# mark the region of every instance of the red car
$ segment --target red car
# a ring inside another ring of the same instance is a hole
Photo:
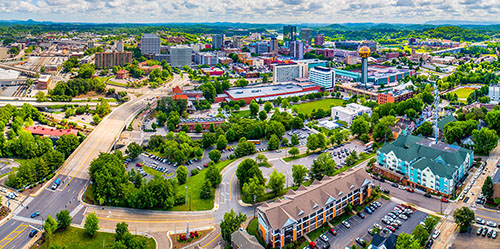
[[[143,165],[140,163],[136,163],[137,168],[138,167],[142,167]]]
[[[385,227],[391,231],[391,232],[395,232],[395,228],[392,226],[388,225]]]
[[[415,190],[409,187],[408,186],[406,190],[409,192],[413,193],[414,191]]]
[[[206,164],[202,165],[205,167],[208,167],[208,165]]]
[[[329,230],[331,234],[335,236],[336,234],[337,236],[337,231],[336,230],[332,228],[332,229]]]
[[[309,248],[310,247],[313,249],[314,249],[318,248],[316,244],[314,242],[310,242],[309,244]]]
[[[441,198],[441,201],[447,203],[450,201],[446,198]]]

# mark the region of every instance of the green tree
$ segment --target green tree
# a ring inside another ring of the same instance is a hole
[[[317,133],[319,134],[310,134],[307,138],[307,144],[306,142],[307,149],[313,151],[317,149],[323,148],[327,147],[325,146],[327,145],[325,136],[321,133]]]
[[[388,124],[383,122],[379,122],[374,127],[372,136],[374,139],[379,141],[382,140],[386,141],[388,139],[392,139],[393,137],[393,133]]]
[[[221,156],[221,152],[219,150],[215,149],[209,152],[209,158],[216,163],[220,160]]]
[[[247,141],[248,140],[244,137],[242,137],[237,145],[235,150],[234,151],[234,155],[238,157],[240,157],[252,154],[256,152],[255,146],[256,145],[252,143]]]
[[[280,144],[280,141],[277,135],[273,134],[267,144],[267,148],[270,152],[271,151],[278,149]]]
[[[286,110],[289,105],[289,101],[286,99],[284,99],[281,103],[281,107]]]
[[[103,120],[98,116],[100,115],[96,114],[93,116],[93,122],[96,126],[97,125]]]
[[[496,132],[497,131],[486,128],[483,128],[480,130],[475,130],[472,132],[473,136],[473,140],[475,144],[474,148],[477,153],[487,155],[493,149],[498,145],[498,141],[499,137]]]
[[[200,193],[200,198],[205,199],[210,199],[214,198],[214,187],[213,189],[211,182],[206,179],[203,184],[202,186],[202,190]]]
[[[266,164],[268,162],[268,158],[263,154],[258,154],[256,157],[256,161],[259,165]]]
[[[120,241],[124,240],[129,233],[128,224],[124,222],[122,222],[116,224],[115,233],[115,241]]]
[[[296,157],[300,152],[298,148],[294,147],[292,147],[288,152],[292,157]]]
[[[488,199],[490,199],[493,195],[493,185],[492,178],[489,176],[487,176],[483,184],[482,189],[482,194]]]
[[[298,145],[300,142],[298,137],[297,134],[293,134],[291,138],[291,142],[292,146]]]
[[[93,66],[89,64],[82,64],[78,72],[79,77],[88,79],[92,77],[93,74],[94,76],[95,71]]]
[[[126,152],[129,158],[134,159],[138,157],[142,152],[143,150],[141,146],[135,142],[131,142],[127,147]]]
[[[202,128],[201,124],[197,123],[195,127],[195,131],[198,133],[201,133],[202,129]]]
[[[429,237],[429,232],[420,224],[416,226],[417,227],[413,230],[412,234],[417,241],[419,241],[420,246],[424,246],[427,241]]]
[[[419,249],[421,248],[419,243],[417,239],[415,239],[413,235],[408,234],[404,233],[400,233],[397,238],[396,245],[396,249]]]
[[[222,222],[221,221],[220,226],[222,237],[228,243],[231,239],[231,234],[235,232],[240,227],[243,222],[245,222],[247,218],[245,214],[240,213],[236,214],[232,208],[231,211],[224,214],[224,218]]]
[[[296,185],[300,185],[304,180],[308,172],[308,170],[305,166],[301,165],[295,165],[295,163],[292,167],[292,174],[293,180]]]
[[[443,134],[445,138],[447,143],[451,144],[456,143],[460,143],[460,141],[463,136],[463,129],[457,126],[454,126],[450,127],[445,127],[444,132],[444,134]]]
[[[453,216],[455,220],[455,224],[456,222],[460,227],[460,231],[463,232],[467,231],[468,229],[471,225],[475,218],[475,216],[474,212],[467,207],[461,207],[463,208],[456,209],[454,212]]]
[[[43,227],[46,233],[50,236],[54,235],[53,234],[57,229],[58,225],[55,219],[50,215],[48,215],[46,220],[44,222]]]
[[[254,101],[256,100],[252,100],[252,101],[249,106],[250,112],[252,116],[258,115],[257,114],[259,111],[259,105]]]
[[[92,238],[99,229],[99,220],[95,213],[90,213],[87,217],[85,221],[84,228],[86,233]]]
[[[244,184],[242,188],[242,192],[246,198],[251,198],[252,202],[254,202],[254,195],[256,200],[260,199],[265,193],[265,188],[264,184],[262,184],[258,178],[254,177],[250,178],[248,182]]]
[[[71,225],[72,219],[68,210],[62,210],[56,214],[57,221],[58,227],[59,228],[63,230],[65,230]]]
[[[79,146],[80,142],[79,138],[76,135],[70,134],[66,135],[62,135],[56,142],[56,150],[62,153],[63,153],[66,158],[70,156],[73,151]]]
[[[433,128],[431,123],[427,121],[425,121],[417,128],[415,132],[417,135],[420,134],[424,136],[431,136],[433,132]]]
[[[236,175],[239,181],[241,187],[242,186],[246,183],[252,178],[256,177],[259,181],[259,183],[264,184],[265,182],[262,172],[258,166],[258,164],[253,160],[248,158],[244,160],[238,165],[236,172]]]
[[[258,114],[259,118],[261,121],[265,121],[267,118],[267,113],[263,110],[261,110]]]
[[[353,135],[354,134],[360,136],[369,132],[369,124],[364,118],[360,117],[357,118],[353,120],[350,128]]]
[[[268,113],[272,110],[273,106],[271,102],[268,101],[264,103],[264,110]]]
[[[180,185],[181,184],[185,184],[187,180],[188,174],[188,169],[183,165],[180,165],[176,171],[176,177]]]
[[[284,174],[280,173],[276,170],[275,169],[269,177],[269,180],[266,186],[268,188],[272,190],[274,194],[274,196],[277,196],[284,187],[286,178]]]
[[[226,135],[219,135],[218,140],[217,138],[216,146],[218,150],[223,150],[227,148],[228,141],[227,140],[225,136]]]
[[[336,164],[332,157],[327,153],[322,153],[314,160],[309,173],[310,177],[315,179],[320,180],[326,175],[331,176],[335,172],[335,168]]]
[[[492,111],[487,113],[485,119],[488,124],[488,128],[495,130],[498,133],[496,134],[500,134],[500,110],[494,110]]]
[[[208,167],[205,177],[206,180],[210,182],[212,187],[214,188],[218,186],[221,182],[222,180],[222,176],[220,172],[216,166],[214,165],[212,165]]]

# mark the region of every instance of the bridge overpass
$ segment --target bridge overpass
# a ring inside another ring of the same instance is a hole
[[[10,70],[14,70],[20,72],[24,75],[31,76],[33,76],[38,73],[34,71],[22,68],[12,66],[0,63],[0,68]]]

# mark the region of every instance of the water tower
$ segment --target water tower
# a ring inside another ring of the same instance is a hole
[[[368,57],[369,57],[371,53],[370,49],[366,46],[362,46],[358,51],[359,56],[361,57],[362,69],[361,78],[361,82],[364,86],[366,88],[367,81],[368,63]]]

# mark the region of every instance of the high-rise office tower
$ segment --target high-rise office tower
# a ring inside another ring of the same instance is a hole
[[[156,34],[144,34],[141,38],[141,53],[144,54],[160,54],[160,50],[161,40]]]
[[[259,42],[257,42],[256,45],[256,53],[259,54],[270,52],[269,51],[268,43],[263,41]]]
[[[292,41],[296,40],[297,27],[292,25],[285,25],[283,28],[283,37],[284,41]]]
[[[222,34],[216,34],[212,35],[212,47],[215,49],[221,49],[223,46],[224,35]]]
[[[311,45],[312,37],[312,30],[309,28],[303,28],[301,31],[301,40],[308,45]]]
[[[243,42],[240,36],[233,36],[233,48],[242,48],[243,46]]]
[[[291,56],[296,59],[300,59],[299,60],[304,58],[304,43],[300,41],[294,41],[290,42],[290,56]]]
[[[315,45],[318,46],[323,46],[324,42],[324,35],[319,33],[317,35],[316,33],[315,40]]]
[[[278,47],[279,49],[278,41],[276,37],[272,37],[270,43],[270,52],[277,53],[278,53]]]

